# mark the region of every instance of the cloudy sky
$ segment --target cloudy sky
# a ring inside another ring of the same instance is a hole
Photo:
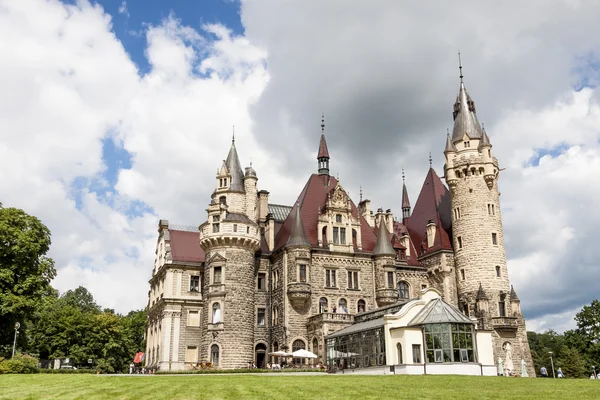
[[[600,2],[571,0],[413,2],[383,1],[211,1],[107,0],[100,1],[0,0],[0,202],[40,217],[53,233],[52,255],[59,273],[53,285],[62,291],[84,284],[102,305],[122,312],[145,307],[159,217],[176,224],[197,225],[203,221],[214,184],[214,175],[228,151],[233,124],[242,165],[252,162],[259,176],[259,188],[271,191],[271,202],[292,204],[310,173],[315,172],[321,115],[324,111],[332,171],[357,202],[360,185],[375,207],[391,208],[399,216],[401,197],[401,167],[405,168],[411,199],[415,201],[428,168],[428,152],[432,153],[434,167],[441,176],[446,128],[452,128],[452,107],[458,88],[457,51],[462,53],[466,87],[475,101],[502,168],[500,187],[510,278],[520,296],[530,330],[572,329],[574,313],[598,296],[600,248],[595,242],[600,211],[596,204],[600,196],[600,43]]]

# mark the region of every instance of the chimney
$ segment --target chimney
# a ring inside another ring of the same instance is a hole
[[[268,204],[269,192],[265,190],[262,190],[258,192],[258,214],[259,222],[264,222],[268,213]]]
[[[394,222],[393,218],[393,214],[391,211],[391,209],[387,209],[386,212],[386,220],[388,232],[392,233],[394,232],[393,227],[393,222]]]
[[[427,247],[430,248],[434,246],[437,227],[433,220],[429,220],[427,226]]]
[[[400,239],[400,243],[406,248],[405,253],[407,258],[410,257],[410,252],[411,248],[410,243],[410,239],[408,234],[405,230],[405,232],[403,232]]]
[[[273,215],[269,213],[269,214],[266,215],[265,238],[267,242],[267,244],[270,250],[273,251],[274,247],[274,238],[275,234],[274,223],[274,219]]]

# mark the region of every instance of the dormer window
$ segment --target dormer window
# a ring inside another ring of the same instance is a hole
[[[336,223],[342,223],[342,215],[340,214],[336,214]]]
[[[219,203],[225,205],[227,204],[226,197],[227,196],[220,196],[219,199]]]
[[[470,146],[470,141],[464,141],[464,146],[465,148],[469,148]]]
[[[227,178],[224,178],[223,181],[223,186],[225,186],[226,188],[227,184]]]

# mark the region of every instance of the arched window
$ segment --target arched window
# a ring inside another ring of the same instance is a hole
[[[360,299],[357,303],[357,312],[360,313],[365,312],[366,310],[366,303],[364,300]]]
[[[403,281],[399,281],[397,285],[399,298],[402,299],[408,299],[409,297],[409,287],[407,283]]]
[[[338,303],[338,308],[340,313],[348,313],[347,303],[346,299],[342,298],[341,298]]]
[[[222,204],[226,205],[226,196],[220,196],[219,199],[219,203]]]
[[[319,312],[322,313],[327,313],[328,311],[328,302],[327,298],[322,297],[319,301]]]
[[[292,352],[303,349],[307,349],[304,341],[300,339],[296,339],[292,344]],[[294,358],[293,361],[294,364],[299,364],[303,362],[303,358]]]
[[[397,343],[397,350],[398,364],[403,364],[402,350],[402,346],[401,343]]]
[[[214,366],[219,366],[219,358],[220,353],[219,350],[219,346],[215,344],[214,343],[211,347],[211,362],[213,365]]]
[[[278,321],[278,309],[276,305],[274,305],[272,311],[272,323],[273,325],[277,325]]]
[[[315,354],[318,354],[319,348],[318,350],[319,343],[318,345],[318,340],[317,338],[313,338],[312,348],[312,352]]]
[[[212,322],[213,324],[217,324],[221,322],[221,316],[220,303],[216,302],[214,302],[212,308]]]

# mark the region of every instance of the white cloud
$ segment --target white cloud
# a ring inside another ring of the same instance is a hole
[[[127,4],[125,0],[123,0],[118,10],[119,14],[122,14],[127,16],[128,18],[130,15],[127,6]]]

